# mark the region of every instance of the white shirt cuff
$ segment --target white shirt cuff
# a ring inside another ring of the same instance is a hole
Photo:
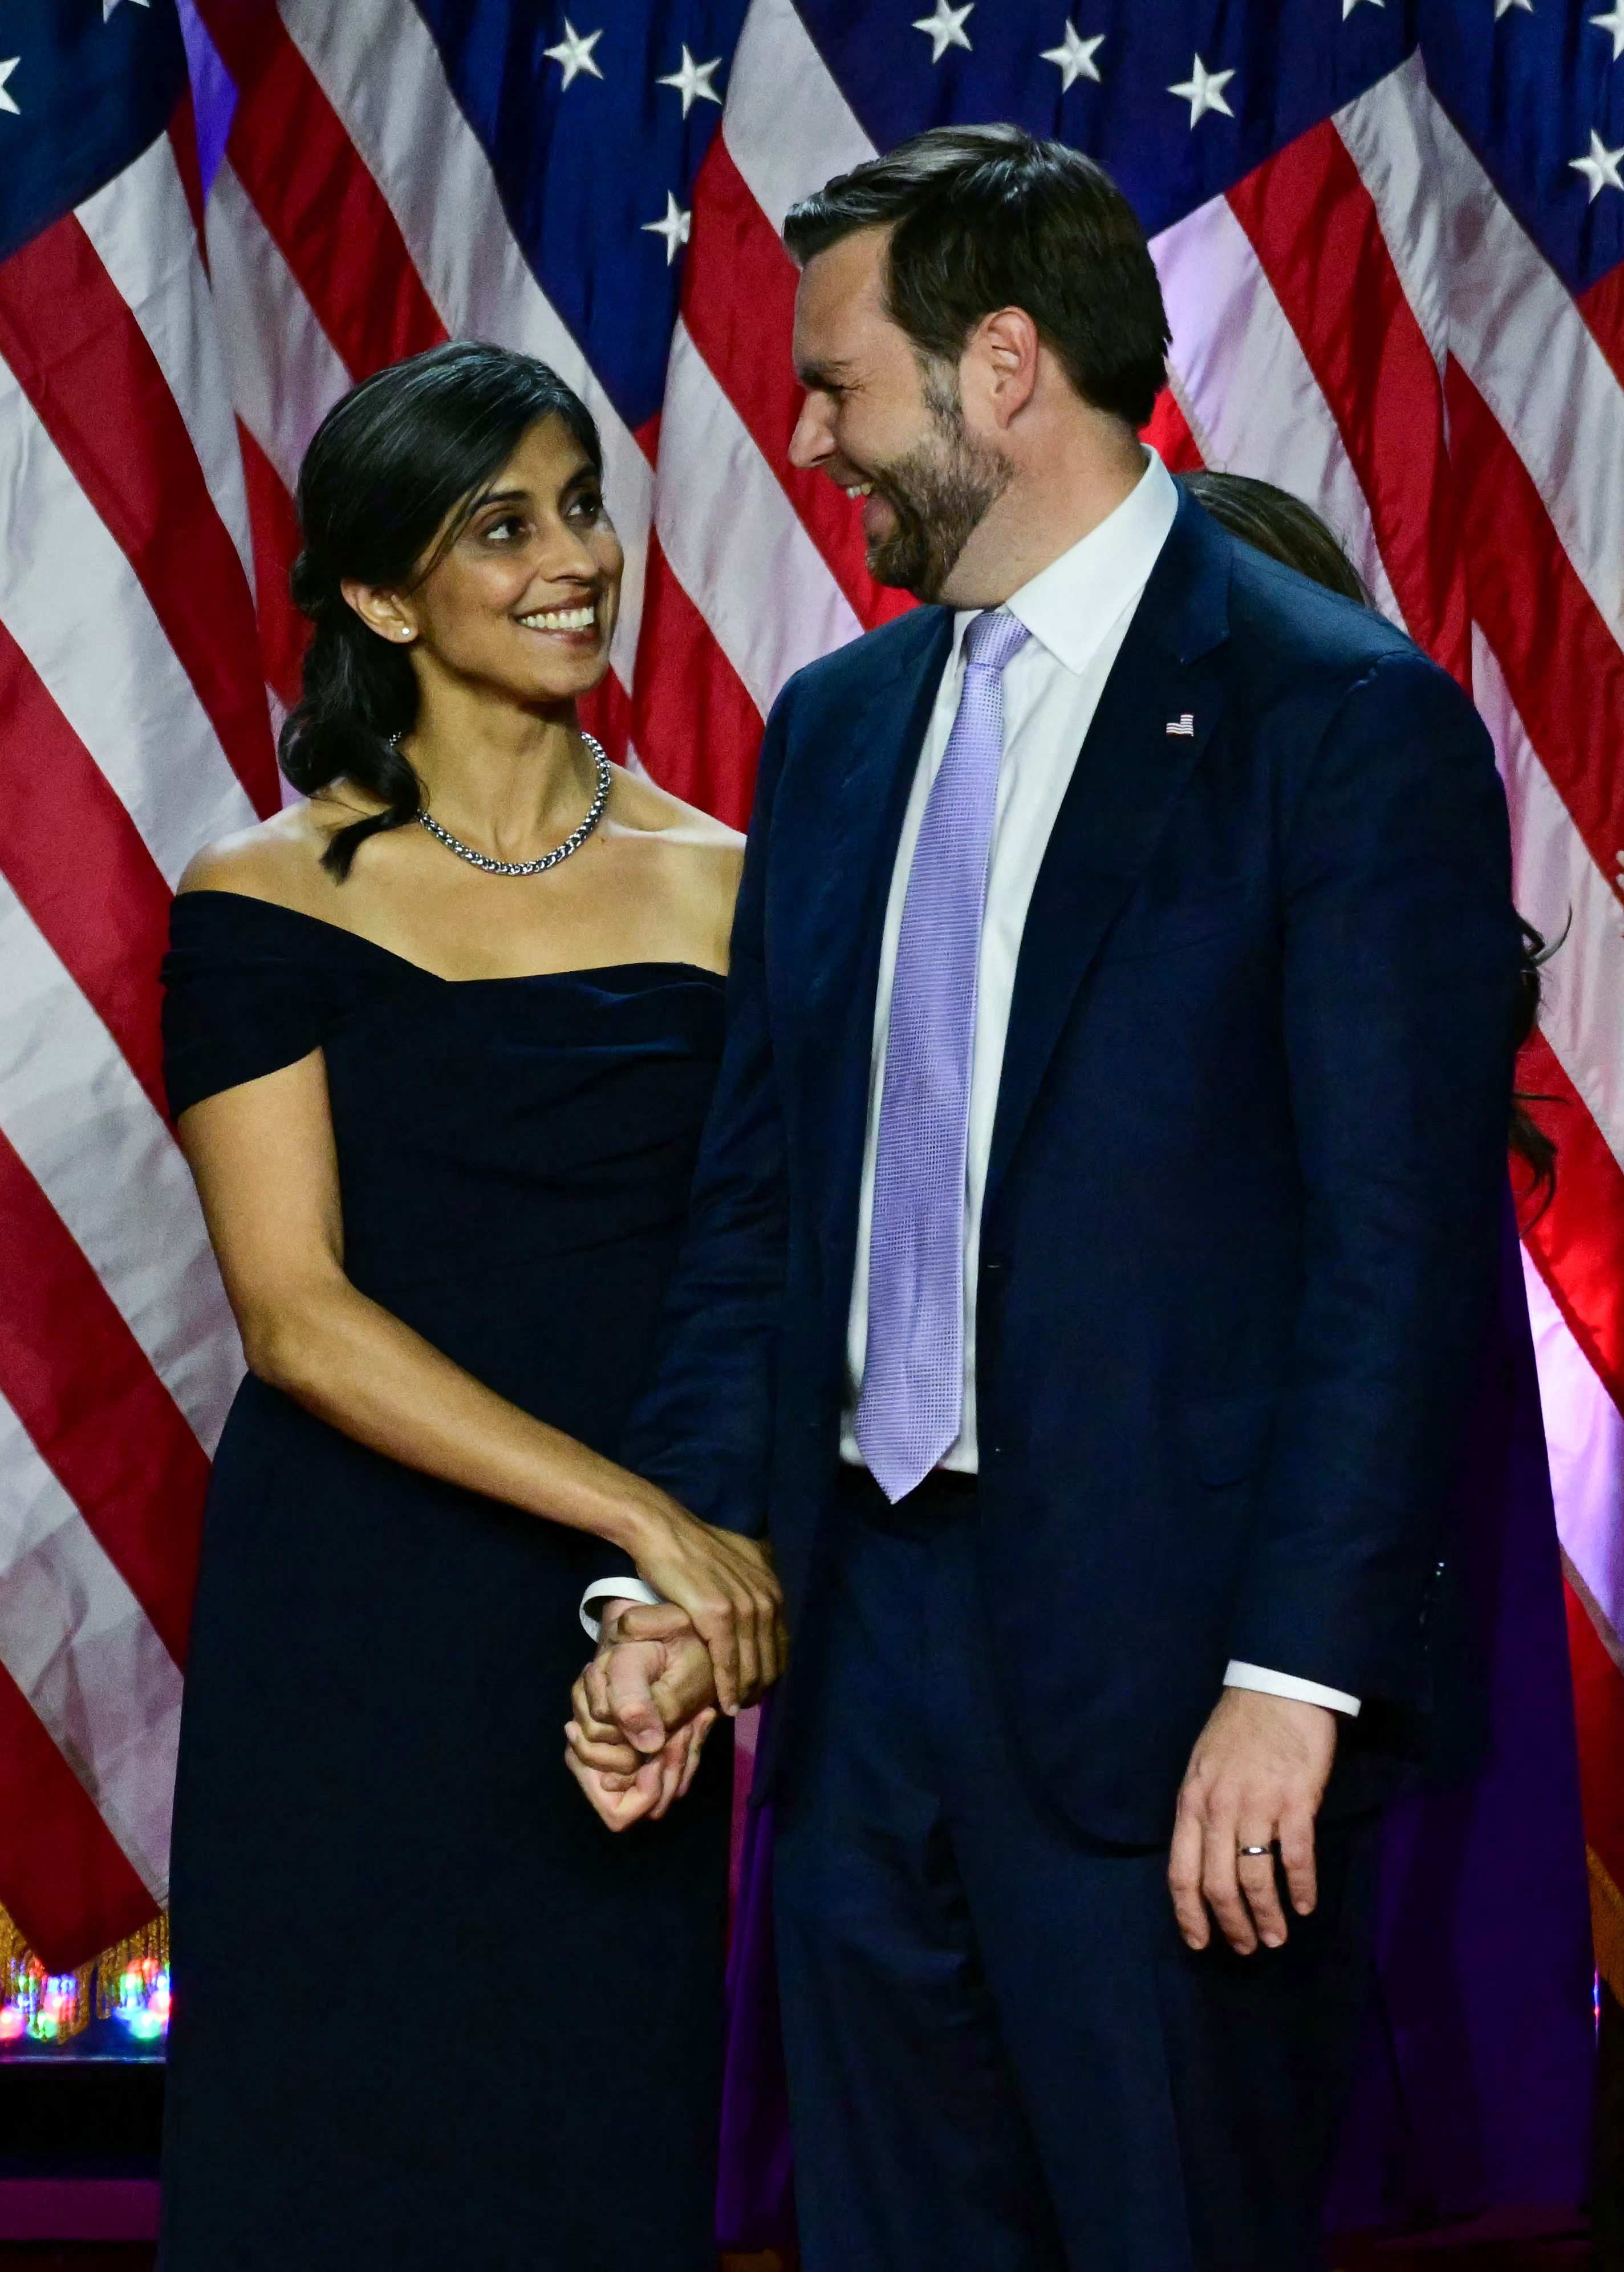
[[[663,1598],[643,1581],[634,1576],[617,1576],[594,1581],[584,1591],[580,1611],[581,1625],[595,1645],[600,1637],[602,1620],[590,1616],[588,1605],[597,1600],[617,1599],[658,1606]]]
[[[1358,1716],[1361,1708],[1359,1698],[1298,1677],[1239,1661],[1231,1661],[1227,1667],[1224,1685],[1269,1693],[1318,1706],[1351,1717]]]

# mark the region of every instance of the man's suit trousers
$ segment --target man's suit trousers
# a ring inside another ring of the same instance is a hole
[[[1027,1765],[1017,1679],[998,1680],[980,1576],[975,1486],[937,1476],[892,1510],[869,1478],[846,1471],[837,1494],[829,1582],[798,1673],[800,1709],[778,1802],[775,1899],[805,2272],[1307,2272],[1321,2264],[1320,2206],[1369,1987],[1376,1824],[1372,1814],[1320,1826],[1320,1906],[1277,1952],[1192,1954],[1177,1933],[1165,1883],[1166,1853],[1104,1846],[1068,1823]]]

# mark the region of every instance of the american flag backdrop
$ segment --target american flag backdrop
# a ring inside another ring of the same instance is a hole
[[[0,1902],[51,1964],[69,1964],[137,1926],[166,1895],[168,1812],[191,1578],[208,1459],[242,1363],[159,1083],[156,976],[170,888],[198,847],[277,806],[271,724],[297,690],[300,631],[286,595],[296,468],[318,419],[355,378],[450,334],[481,335],[541,354],[583,393],[603,427],[609,498],[628,557],[613,671],[589,720],[614,751],[735,823],[746,818],[761,718],[790,673],[904,605],[867,579],[854,508],[785,459],[798,401],[788,355],[794,279],[777,228],[798,195],[928,123],[1005,117],[1078,144],[1113,169],[1151,230],[1174,334],[1169,381],[1150,437],[1175,468],[1206,463],[1267,476],[1313,502],[1339,531],[1384,609],[1472,690],[1494,733],[1511,800],[1520,907],[1560,947],[1523,1076],[1561,1147],[1558,1194],[1524,1242],[1563,1543],[1603,1962],[1624,1993],[1624,922],[1611,881],[1624,814],[1624,0],[189,0],[183,22],[171,0],[2,0],[0,20]]]

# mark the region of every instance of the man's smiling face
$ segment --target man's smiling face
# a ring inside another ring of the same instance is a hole
[[[884,304],[887,232],[876,228],[857,231],[808,260],[797,289],[794,342],[797,374],[807,392],[789,451],[794,465],[820,470],[860,504],[868,566],[877,581],[936,600],[966,541],[1009,479],[1010,469],[999,453],[966,431],[954,374],[948,365],[926,365]]]

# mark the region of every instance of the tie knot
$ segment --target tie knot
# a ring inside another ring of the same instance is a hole
[[[1029,638],[1029,629],[1005,607],[981,613],[971,621],[964,635],[965,665],[1000,672]]]

